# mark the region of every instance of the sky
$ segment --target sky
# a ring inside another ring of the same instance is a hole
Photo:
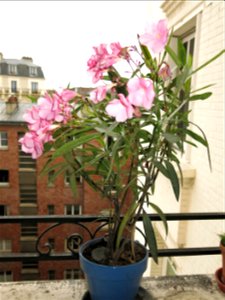
[[[45,85],[46,89],[54,89],[65,87],[69,84],[73,87],[89,87],[94,86],[90,75],[87,71],[87,62],[93,53],[93,46],[98,46],[102,43],[120,42],[122,46],[132,45],[137,43],[137,33],[142,34],[149,21],[164,18],[164,16],[160,9],[160,1],[0,1],[0,10],[1,14],[0,23],[1,36],[0,43],[0,52],[2,52],[4,58],[8,58],[20,59],[24,56],[33,57],[33,63],[41,66],[46,80]]]

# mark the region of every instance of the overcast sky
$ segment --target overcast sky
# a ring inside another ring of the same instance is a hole
[[[74,87],[82,86],[84,87],[93,86],[90,75],[87,72],[87,61],[93,53],[92,47],[97,46],[101,43],[120,42],[122,46],[127,46],[136,43],[136,37],[137,33],[143,33],[146,25],[150,20],[159,19],[164,17],[159,7],[159,1],[0,1],[0,10],[1,14],[0,23],[0,50],[3,54],[4,58],[12,58],[19,59],[23,56],[28,56],[33,58],[33,62],[42,67],[46,80],[46,88],[53,88],[64,87],[69,83]]]

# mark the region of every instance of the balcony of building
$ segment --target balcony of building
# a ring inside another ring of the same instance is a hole
[[[16,251],[5,248],[5,251],[0,251],[0,279],[1,300],[26,300],[76,299],[88,299],[86,282],[83,275],[79,269],[79,264],[78,249],[83,240],[92,238],[98,235],[104,234],[103,225],[107,223],[107,218],[103,216],[90,216],[84,215],[66,216],[58,215],[40,216],[35,215],[31,216],[4,216],[0,217],[1,229],[11,226],[15,235],[18,234],[20,241],[20,245]],[[201,300],[214,300],[224,299],[224,293],[221,292],[217,285],[214,272],[210,274],[203,274],[200,269],[198,274],[181,275],[169,272],[164,276],[150,276],[146,273],[141,282],[138,299],[175,299],[184,300],[188,299]],[[219,246],[202,247],[200,244],[199,247],[164,249],[159,249],[159,258],[183,257],[182,259],[194,257],[220,255],[220,251]],[[167,222],[210,222],[220,222],[225,219],[225,213],[216,212],[214,213],[184,213],[180,214],[170,213],[166,214]],[[56,241],[49,238],[49,233],[55,230],[65,235],[65,244],[60,246],[62,251],[57,251]],[[58,268],[62,270],[60,264],[70,266],[74,263],[77,268],[72,268],[64,269],[62,278],[57,278]],[[159,216],[154,214],[150,214],[151,221],[160,222]],[[73,226],[68,237],[68,230],[60,230],[64,226]],[[13,272],[20,272],[20,276],[15,277],[9,270],[11,265]],[[49,266],[45,277],[44,272],[40,269],[45,266]],[[149,257],[151,261],[151,255],[149,251]]]

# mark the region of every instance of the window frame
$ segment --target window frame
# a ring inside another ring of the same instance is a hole
[[[8,71],[9,75],[16,75],[17,73],[17,65],[13,64],[8,64]]]
[[[64,215],[81,215],[82,213],[82,205],[78,204],[65,204],[64,207]],[[79,213],[75,213],[75,210],[77,206],[79,210]],[[68,213],[68,209],[70,208],[71,209],[71,213]]]
[[[0,169],[0,174],[2,170],[3,171],[7,171],[8,173],[6,177],[7,177],[7,181],[1,181],[0,182],[0,187],[6,187],[10,185],[10,175],[9,170],[5,169]],[[0,180],[1,180],[1,176],[0,175]]]
[[[4,150],[8,149],[8,132],[6,131],[0,131],[0,150]],[[4,140],[6,144],[4,146]],[[5,134],[5,138],[4,136]]]
[[[31,93],[34,94],[38,93],[38,82],[31,82]]]
[[[11,92],[13,93],[17,93],[18,89],[17,91],[17,81],[15,80],[11,80]]]
[[[12,240],[8,239],[0,239],[0,253],[8,253],[12,252]]]

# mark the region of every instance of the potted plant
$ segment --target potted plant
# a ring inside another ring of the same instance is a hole
[[[24,117],[28,124],[29,131],[20,140],[24,152],[31,153],[35,159],[44,154],[48,158],[44,171],[56,170],[55,176],[63,172],[69,172],[71,189],[76,193],[76,176],[79,176],[102,196],[102,201],[108,201],[109,215],[108,233],[103,237],[93,241],[89,241],[80,247],[80,262],[88,280],[90,295],[93,300],[110,299],[134,299],[137,293],[141,277],[146,267],[148,251],[134,240],[135,224],[142,217],[148,247],[153,259],[157,262],[157,245],[153,226],[145,207],[153,208],[159,215],[167,229],[166,219],[161,209],[150,200],[154,193],[156,180],[161,172],[171,183],[176,199],[179,199],[180,182],[178,172],[182,181],[180,159],[186,142],[195,147],[199,143],[208,148],[207,138],[201,128],[189,120],[190,109],[185,109],[190,101],[204,100],[210,97],[211,92],[199,92],[208,86],[195,91],[191,90],[191,76],[221,55],[222,51],[196,70],[192,70],[192,57],[188,57],[182,42],[178,40],[177,53],[170,46],[170,36],[165,20],[160,20],[138,37],[137,46],[122,47],[119,42],[111,43],[109,48],[105,43],[93,48],[94,52],[88,62],[88,72],[92,74],[94,84],[101,82],[100,86],[92,90],[87,98],[69,88],[47,94],[38,100],[36,105],[26,113]],[[176,66],[173,71],[165,60],[170,55]],[[118,283],[121,278],[122,284]]]
[[[222,267],[216,270],[215,275],[218,285],[221,290],[221,291],[225,292],[225,233],[221,234],[219,234],[220,240],[220,246],[222,261]]]

